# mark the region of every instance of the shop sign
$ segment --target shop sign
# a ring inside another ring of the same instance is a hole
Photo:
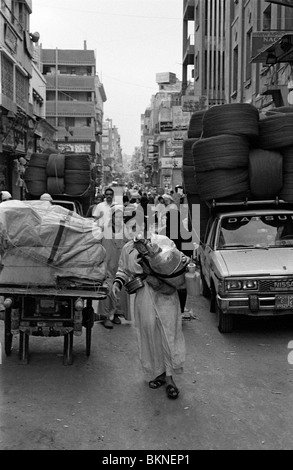
[[[91,153],[91,144],[80,144],[68,143],[64,144],[58,143],[58,150],[66,152],[67,151],[79,153]]]
[[[173,116],[173,129],[183,129],[187,130],[189,126],[190,118],[190,112],[187,112],[183,111],[181,106],[173,106],[172,110]]]
[[[160,160],[160,167],[166,169],[182,168],[182,157],[162,157]]]
[[[166,133],[168,133],[172,131],[173,127],[173,123],[171,121],[169,122],[160,122],[160,133],[168,132]]]
[[[184,95],[183,95],[181,98],[182,111],[186,112],[190,112],[192,113],[206,109],[207,109],[207,96]]]
[[[187,138],[187,131],[183,130],[173,130],[172,135],[172,142],[177,142],[179,141],[182,145],[183,140]]]

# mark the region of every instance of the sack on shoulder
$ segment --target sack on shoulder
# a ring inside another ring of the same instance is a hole
[[[169,285],[163,281],[154,276],[148,275],[146,279],[146,281],[155,291],[159,291],[163,294],[168,295],[172,295],[176,290],[175,288]]]

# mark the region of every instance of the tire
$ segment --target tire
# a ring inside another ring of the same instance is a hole
[[[216,310],[218,321],[218,329],[220,333],[231,333],[233,330],[233,316],[230,314],[224,314],[216,302]]]
[[[90,356],[91,346],[91,341],[92,327],[89,325],[87,325],[86,330],[86,356],[88,357]]]
[[[70,332],[64,335],[64,347],[63,360],[63,364],[64,366],[68,366],[72,365],[73,361],[73,331],[70,331]]]
[[[28,364],[29,360],[29,335],[26,334],[22,331],[20,331],[19,338],[19,360],[21,364]]]
[[[264,119],[260,120],[259,126],[259,130],[258,147],[263,149],[272,150],[276,149],[278,150],[283,148],[288,147],[293,145],[293,113],[279,113],[274,116],[270,116]]]
[[[65,164],[65,158],[64,154],[60,154],[54,153],[56,154],[51,154],[48,159],[46,170],[47,176],[50,177],[63,178],[64,176]]]
[[[213,106],[206,111],[203,117],[203,133],[202,137],[205,138],[227,134],[243,136],[253,139],[257,138],[259,134],[259,113],[257,108],[250,104],[244,103],[231,103],[233,104],[217,105]]]
[[[4,330],[5,330],[4,343],[5,352],[6,356],[10,356],[11,354],[12,348],[12,344],[13,336],[11,332],[11,309],[6,309],[5,312],[5,322],[4,320],[5,325]]]
[[[216,294],[215,289],[213,285],[211,285],[211,291],[210,289],[211,294],[210,305],[210,312],[212,313],[216,313],[216,305],[217,303],[216,298]]]
[[[70,171],[90,171],[91,166],[90,161],[90,156],[87,154],[65,154],[65,170]]]
[[[202,272],[202,268],[200,266],[200,271],[202,287],[202,295],[206,298],[210,298],[211,296],[211,292],[209,287],[206,281]]]
[[[236,168],[234,169],[222,169],[199,173],[196,173],[196,177],[195,177],[199,195],[201,199],[206,201],[228,197],[231,197],[239,193],[244,194],[249,194],[249,175],[248,168]]]
[[[222,135],[203,139],[199,139],[192,145],[193,162],[196,173],[199,173],[222,169],[230,169],[247,168],[249,159],[249,143],[248,139],[242,136],[224,134]]]

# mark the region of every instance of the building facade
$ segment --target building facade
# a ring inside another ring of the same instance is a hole
[[[55,129],[45,122],[45,104],[44,81],[40,72],[35,53],[35,45],[39,39],[39,33],[30,33],[30,16],[32,12],[32,0],[2,0],[0,4],[0,190],[8,190],[15,199],[22,199],[25,194],[23,176],[26,164],[32,153],[38,150],[41,142],[46,142],[48,146],[53,144]]]
[[[183,30],[182,103],[183,109],[195,111],[219,104],[239,102],[251,103],[262,111],[271,107],[288,106],[288,85],[291,80],[292,70],[292,51],[293,11],[293,3],[289,1],[247,0],[183,0]],[[279,54],[278,60],[272,60],[278,41],[282,41],[287,54]]]
[[[103,105],[106,100],[106,96],[103,85],[96,73],[96,62],[94,50],[88,50],[84,41],[84,49],[78,50],[44,49],[40,48],[40,57],[43,75],[46,80],[46,120],[57,129],[56,141],[58,150],[62,152],[66,151],[89,154],[91,158],[92,168],[97,183],[101,182],[103,169],[102,164],[102,139]]]
[[[160,90],[152,96],[150,105],[141,116],[141,137],[144,172],[144,181],[145,185],[169,190],[173,188],[178,184],[182,184],[182,147],[183,139],[186,138],[190,117],[190,112],[186,112],[182,110],[181,100],[182,92],[182,82],[178,80],[175,74],[170,72],[166,73],[157,73],[156,80]]]
[[[122,152],[120,135],[117,127],[113,123],[112,119],[107,118],[103,123],[102,143],[103,161],[103,181],[105,185],[111,184],[113,180],[115,181],[120,179],[123,172],[122,156]]]

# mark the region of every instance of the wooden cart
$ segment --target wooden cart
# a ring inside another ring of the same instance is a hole
[[[53,337],[64,336],[64,344],[63,365],[71,365],[73,361],[73,335],[80,336],[85,328],[86,356],[90,356],[92,328],[95,320],[95,315],[92,305],[92,300],[101,300],[107,298],[108,290],[106,286],[74,288],[70,287],[40,287],[0,284],[0,295],[4,297],[4,320],[5,324],[4,337],[5,355],[10,356],[12,349],[12,343],[13,335],[19,335],[19,358],[21,363],[27,364],[29,360],[29,336]]]

